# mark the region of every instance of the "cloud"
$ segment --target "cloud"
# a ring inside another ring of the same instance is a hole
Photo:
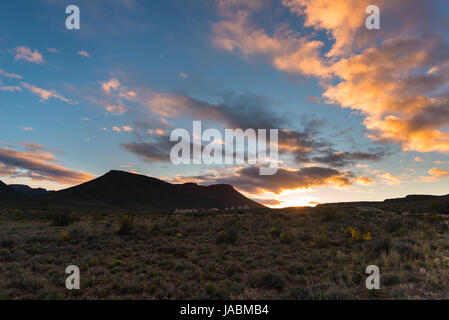
[[[449,105],[449,96],[445,89],[449,77],[441,74],[420,74],[420,69],[427,68],[437,63],[442,63],[442,57],[449,55],[449,51],[439,37],[434,36],[431,42],[428,35],[424,37],[413,37],[399,38],[386,41],[379,47],[371,48],[349,58],[341,60],[333,66],[335,73],[343,80],[338,85],[328,87],[324,94],[329,103],[333,103],[362,112],[366,117],[364,124],[370,131],[370,137],[375,140],[399,143],[404,151],[433,152],[449,153],[449,134],[445,129],[449,120],[447,109]]]
[[[9,73],[1,69],[0,70],[0,75],[1,75],[8,78],[20,79],[24,78],[20,75],[18,75],[13,73]]]
[[[52,153],[44,152],[40,149],[36,149],[32,151],[22,152],[12,149],[0,148],[0,165],[8,168],[8,172],[2,174],[13,177],[25,177],[37,181],[51,181],[69,185],[79,184],[87,181],[93,179],[93,176],[87,173],[68,169],[64,167],[54,163],[56,161]]]
[[[390,186],[398,185],[403,183],[403,181],[399,176],[389,173],[385,173],[381,175],[378,177],[382,180],[382,184],[383,183]]]
[[[87,52],[82,50],[81,51],[77,51],[77,54],[81,56],[83,56],[87,58],[91,57],[89,56],[91,55]]]
[[[313,161],[320,163],[331,165],[333,167],[342,167],[357,163],[363,161],[379,161],[383,160],[386,155],[384,151],[379,151],[372,153],[367,153],[359,151],[353,152],[340,152],[333,150],[328,150],[324,152],[324,155],[315,157],[314,156]]]
[[[120,85],[120,81],[118,79],[114,78],[111,79],[105,82],[102,82],[100,83],[104,92],[107,94],[111,94],[112,91],[117,91]]]
[[[305,190],[327,185],[333,185],[339,187],[346,187],[352,185],[353,175],[349,172],[342,172],[334,169],[321,167],[307,167],[299,169],[293,169],[279,168],[277,174],[270,176],[260,176],[258,167],[252,166],[253,167],[238,168],[232,173],[207,174],[200,176],[193,177],[194,182],[206,184],[231,184],[240,190],[254,195],[266,193],[266,192],[278,194],[286,190],[296,190],[300,189]]]
[[[283,0],[283,4],[293,12],[301,16],[305,16],[305,21],[304,25],[319,30],[327,30],[335,40],[335,43],[327,56],[334,56],[348,52],[351,48],[357,31],[362,27],[367,16],[365,14],[365,8],[372,3],[368,0],[316,0],[312,1],[308,0]]]
[[[0,86],[0,91],[14,92],[15,91],[22,91],[22,88],[17,86]]]
[[[113,126],[112,129],[113,131],[118,132],[132,132],[134,129],[132,127],[128,126],[116,127],[118,126]]]
[[[111,113],[115,115],[119,115],[119,116],[124,114],[125,112],[126,114],[127,109],[126,107],[119,105],[107,105],[105,108],[107,112]]]
[[[66,98],[59,94],[54,90],[46,90],[24,82],[21,82],[21,84],[24,88],[37,95],[41,98],[42,101],[48,101],[49,99],[54,98],[63,101],[67,103],[72,103],[70,104],[76,103],[71,100]]]
[[[443,177],[449,176],[449,171],[447,170],[440,169],[436,168],[433,168],[428,171],[429,174],[434,176]]]
[[[321,103],[321,98],[316,96],[307,96],[306,98],[307,102],[319,104]]]
[[[441,179],[449,176],[449,170],[446,170],[437,168],[433,168],[427,171],[430,176],[420,176],[420,181],[428,183],[434,183],[440,181]]]
[[[365,177],[359,177],[356,179],[356,183],[357,183],[364,186],[369,186],[374,184],[375,182],[371,178]]]
[[[139,142],[125,143],[121,145],[121,148],[126,151],[133,153],[140,157],[143,161],[148,162],[170,162],[170,151],[176,142],[171,142],[168,136],[154,136],[151,141],[145,142]]]
[[[45,61],[42,55],[36,50],[32,51],[29,47],[21,46],[14,48],[12,51],[15,55],[14,59],[17,61],[20,60],[26,60],[24,61],[40,64],[44,62],[46,62]]]
[[[60,152],[60,151],[53,149],[45,147],[44,145],[32,142],[23,142],[19,144],[27,151],[35,153],[39,153],[46,152],[51,153],[56,152]]]
[[[251,8],[232,11],[226,10],[224,13],[224,19],[212,25],[213,34],[212,43],[215,47],[231,52],[239,51],[243,55],[247,57],[252,56],[260,56],[266,58],[276,69],[289,73],[296,73],[324,77],[328,77],[329,70],[325,62],[320,56],[320,51],[324,44],[322,41],[308,39],[283,27],[278,28],[273,36],[268,35],[265,30],[256,27],[250,20]]]
[[[364,27],[365,9],[371,3],[367,0],[283,0],[282,4],[294,14],[304,19],[304,27],[312,28],[315,32],[309,32],[307,36],[303,36],[283,25],[278,26],[272,35],[255,24],[253,17],[266,8],[262,2],[253,7],[244,1],[233,1],[224,6],[220,1],[217,6],[221,20],[212,24],[212,42],[215,47],[231,52],[239,52],[244,58],[263,57],[278,70],[288,73],[296,73],[317,78],[323,87],[325,102],[358,111],[365,117],[364,124],[368,130],[368,137],[380,142],[391,142],[399,144],[404,151],[432,152],[449,153],[448,111],[449,95],[447,84],[449,80],[449,46],[444,35],[444,15],[439,8],[445,2],[437,0],[430,4],[418,0],[378,1],[382,13],[381,32],[372,32]],[[328,34],[332,44],[328,50],[317,37],[317,33],[322,31]]]

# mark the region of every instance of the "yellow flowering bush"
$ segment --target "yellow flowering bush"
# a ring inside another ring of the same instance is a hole
[[[348,234],[352,240],[357,241],[367,241],[372,240],[372,235],[371,231],[364,234],[358,229],[350,226],[345,230],[345,234]]]

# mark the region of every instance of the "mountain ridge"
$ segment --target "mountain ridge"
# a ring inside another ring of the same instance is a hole
[[[12,188],[1,181],[0,182],[0,201],[13,201],[17,200],[21,198],[20,194],[17,192]]]
[[[202,209],[246,206],[250,208],[264,208],[264,206],[242,195],[230,185],[221,184],[206,186],[199,185],[195,183],[174,184],[152,177],[115,170],[111,170],[107,173],[90,181],[66,189],[29,198],[29,203],[36,205],[49,205],[95,207],[112,207],[133,209],[137,208],[146,209]]]

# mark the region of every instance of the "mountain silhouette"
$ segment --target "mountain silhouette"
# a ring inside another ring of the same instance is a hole
[[[21,198],[19,193],[18,193],[13,189],[1,181],[0,182],[0,201],[12,201],[17,200]]]
[[[151,209],[201,209],[234,207],[263,208],[264,206],[247,198],[234,189],[231,185],[222,185],[201,186],[194,183],[178,184],[173,184],[151,177],[119,171],[111,171],[98,178],[74,187],[32,198],[42,204],[72,206],[91,206]]]
[[[35,196],[45,194],[51,191],[41,188],[32,188],[27,185],[17,184],[10,184],[9,187],[19,193],[26,196]]]

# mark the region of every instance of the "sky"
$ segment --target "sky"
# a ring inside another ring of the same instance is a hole
[[[120,170],[152,176],[174,183],[195,182],[201,184],[229,183],[246,196],[272,207],[298,206],[341,201],[380,200],[414,194],[447,194],[449,177],[449,6],[447,1],[396,0],[157,0],[153,1],[125,0],[17,0],[0,3],[0,180],[8,184],[21,184],[58,190],[89,181],[111,170]],[[257,164],[233,165],[173,165],[170,160],[170,133],[178,127],[192,131],[192,121],[202,121],[204,129],[279,129],[279,169],[275,175],[260,176]],[[80,30],[66,29],[66,7],[73,4],[80,8]],[[366,29],[367,5],[377,5],[380,10],[380,29]]]

